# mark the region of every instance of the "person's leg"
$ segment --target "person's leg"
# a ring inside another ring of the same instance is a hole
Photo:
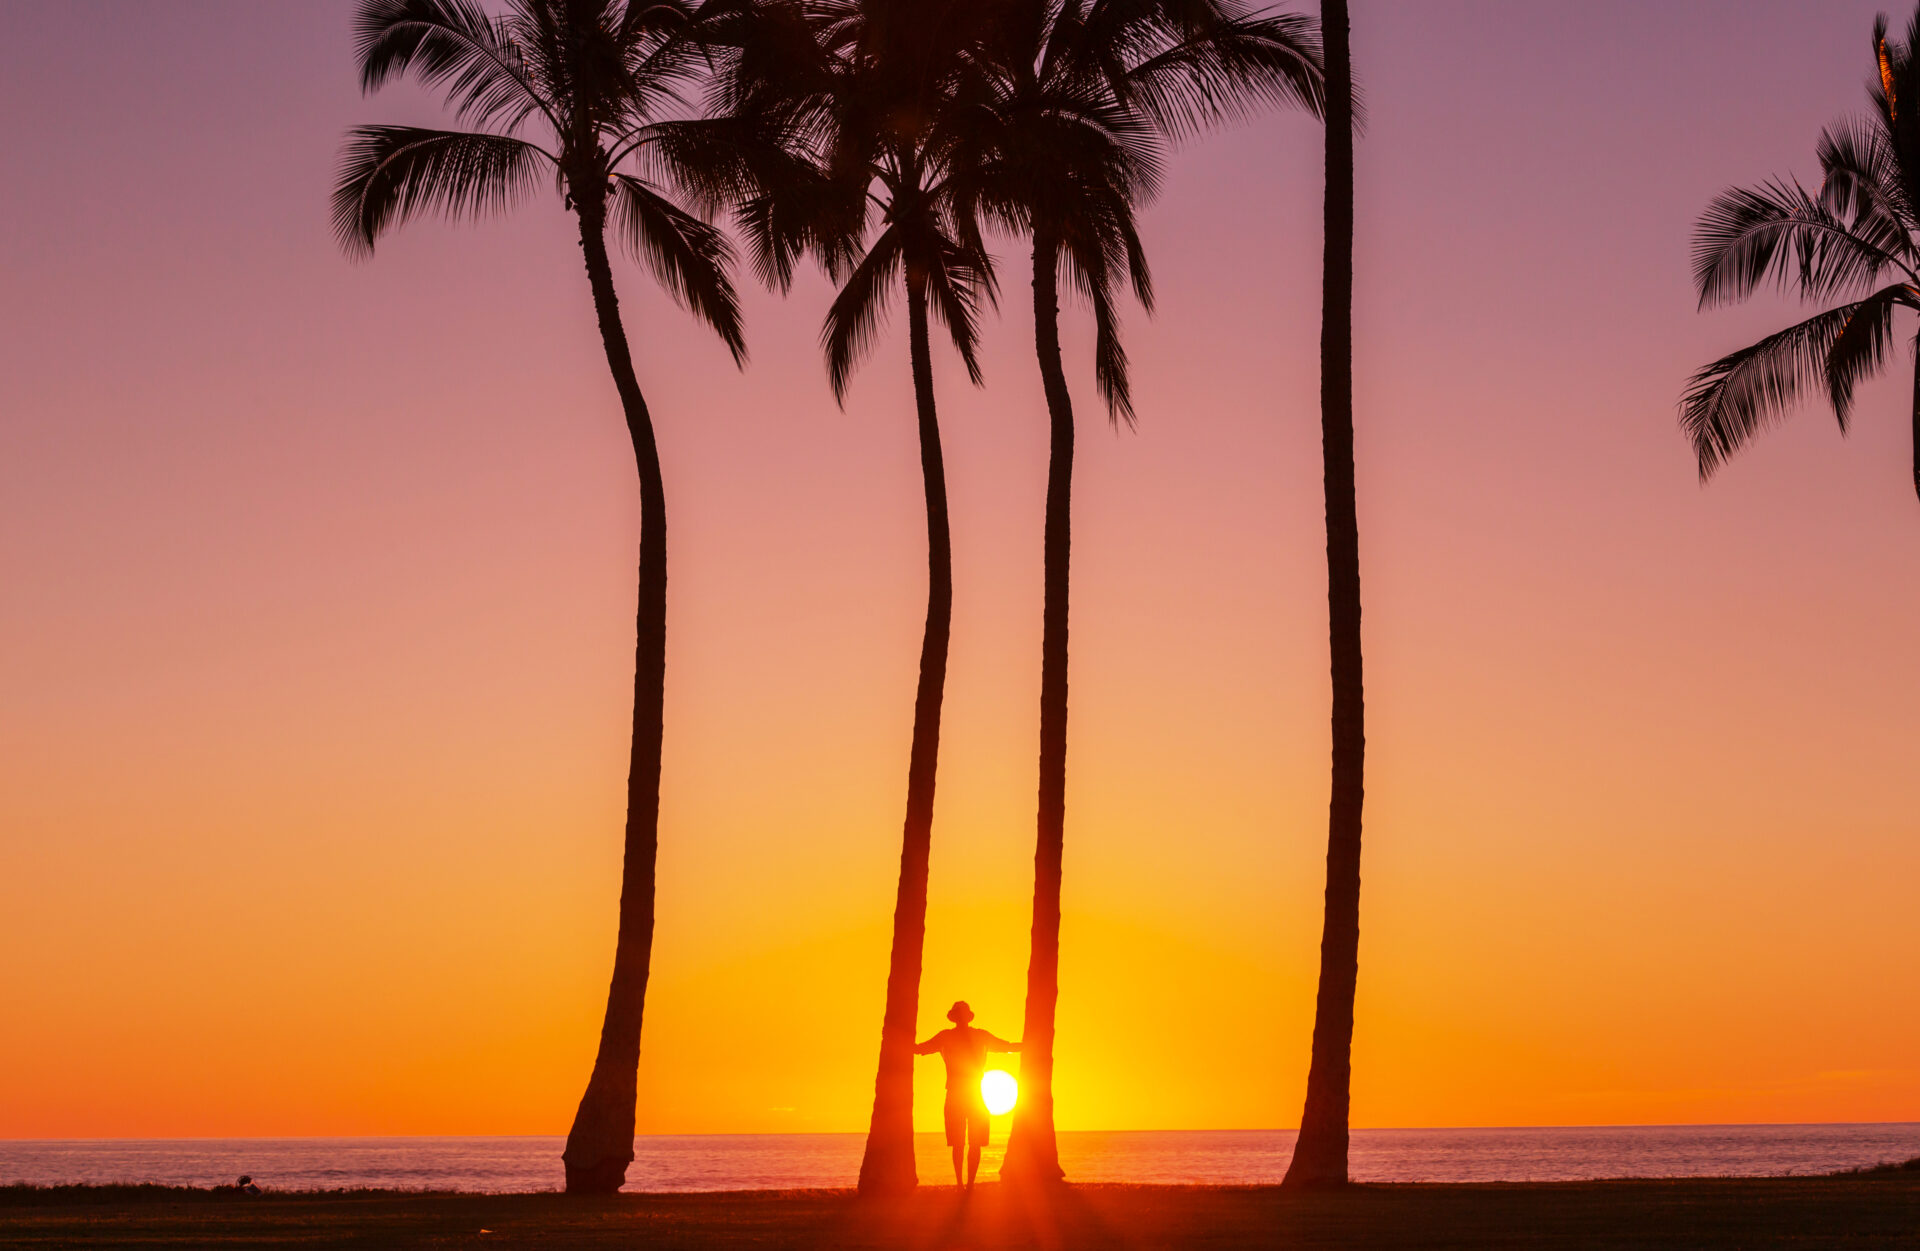
[[[943,1109],[946,1140],[950,1148],[957,1188],[963,1184],[963,1157],[966,1138],[966,1123],[964,1109],[950,1099]]]
[[[981,1162],[982,1154],[982,1147],[976,1143],[970,1147],[968,1153],[966,1187],[971,1189],[975,1183]]]

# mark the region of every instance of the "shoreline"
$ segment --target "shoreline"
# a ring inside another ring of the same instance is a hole
[[[1570,1128],[1548,1127],[1354,1131],[1350,1176],[1360,1182],[1548,1182],[1638,1178],[1815,1176],[1920,1156],[1920,1122],[1885,1122],[1836,1125]],[[0,1184],[143,1183],[196,1187],[225,1185],[244,1174],[277,1191],[352,1189],[509,1194],[557,1190],[562,1183],[559,1136],[477,1136],[0,1140]],[[858,1174],[862,1134],[725,1134],[640,1137],[627,1181],[630,1191],[680,1193],[831,1188],[851,1185]],[[1059,1138],[1062,1162],[1075,1183],[1231,1185],[1272,1185],[1282,1181],[1294,1145],[1291,1131],[1064,1131]],[[938,1133],[916,1136],[919,1177],[928,1184],[951,1182],[950,1160]],[[981,1177],[996,1178],[1003,1148],[997,1142],[986,1152]]]
[[[306,1199],[397,1198],[529,1198],[564,1195],[560,1188],[492,1191],[381,1186],[285,1188],[262,1185],[249,1192],[234,1183],[203,1186],[145,1182],[93,1182],[37,1183],[0,1181],[0,1208],[35,1205],[34,1196],[68,1195],[82,1202],[95,1202],[94,1196],[125,1201],[220,1201],[249,1202],[272,1198]],[[1346,1190],[1382,1190],[1400,1188],[1482,1188],[1596,1186],[1619,1184],[1724,1183],[1914,1179],[1920,1185],[1920,1157],[1815,1173],[1687,1175],[1627,1175],[1576,1179],[1455,1181],[1353,1181]],[[745,1187],[694,1191],[622,1189],[616,1198],[673,1199],[708,1199],[778,1195],[853,1196],[853,1186],[798,1186],[794,1187]],[[1076,1182],[1068,1178],[1068,1190],[1261,1191],[1281,1189],[1275,1182]],[[922,1182],[914,1194],[958,1193],[958,1187],[944,1182]],[[1000,1187],[1000,1179],[982,1178],[981,1187]]]

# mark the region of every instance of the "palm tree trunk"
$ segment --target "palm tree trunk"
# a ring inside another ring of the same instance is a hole
[[[604,201],[579,204],[580,238],[606,356],[624,409],[637,466],[642,503],[632,730],[623,870],[615,960],[598,1054],[563,1153],[567,1192],[609,1193],[619,1190],[633,1156],[637,1071],[654,924],[657,829],[663,730],[667,566],[664,486],[650,416],[638,384],[620,316],[604,236]]]
[[[1306,1100],[1295,1151],[1283,1184],[1295,1186],[1333,1186],[1347,1183],[1351,1057],[1359,931],[1360,867],[1365,746],[1362,659],[1360,574],[1353,451],[1352,326],[1354,153],[1349,18],[1346,0],[1322,0],[1322,25],[1327,71],[1325,242],[1323,277],[1322,406],[1332,693],[1332,768],[1324,923],[1320,974]]]
[[[1053,1110],[1052,1071],[1059,968],[1068,693],[1071,490],[1075,431],[1058,335],[1057,247],[1050,239],[1035,236],[1033,281],[1037,352],[1050,419],[1051,446],[1044,530],[1044,588],[1038,805],[1034,892],[1019,1101],[1001,1176],[1025,1182],[1058,1182],[1065,1176],[1059,1164]]]
[[[1912,437],[1913,475],[1916,494],[1920,496],[1920,338],[1916,338],[1915,349],[1915,377],[1912,418]]]
[[[881,1045],[872,1115],[858,1183],[861,1195],[899,1193],[917,1186],[912,1123],[914,1047],[922,969],[939,736],[952,613],[951,546],[942,453],[933,392],[926,291],[908,279],[908,302],[911,351],[928,530],[929,592],[911,746],[906,810]]]

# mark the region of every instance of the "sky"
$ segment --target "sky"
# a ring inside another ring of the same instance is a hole
[[[630,702],[638,504],[632,463],[567,215],[551,195],[488,224],[417,223],[352,263],[329,236],[327,196],[346,127],[439,116],[412,88],[361,98],[350,60],[348,3],[68,1],[0,13],[0,1137],[563,1133],[590,1069],[612,956]],[[1920,1120],[1920,999],[1912,975],[1920,517],[1909,479],[1906,357],[1860,397],[1850,437],[1811,404],[1702,486],[1674,411],[1689,372],[1796,315],[1784,298],[1699,313],[1687,278],[1690,223],[1718,189],[1785,173],[1814,178],[1818,127],[1864,105],[1874,4],[1777,0],[1596,5],[1360,0],[1352,40],[1371,120],[1359,148],[1355,369],[1369,742],[1353,1123],[1368,1126]],[[1186,146],[1144,222],[1159,311],[1128,314],[1139,429],[1110,431],[1093,398],[1088,317],[1070,312],[1065,334],[1079,417],[1058,1111],[1062,1129],[1293,1127],[1305,1087],[1323,884],[1329,700],[1317,393],[1320,141],[1308,119],[1276,114]],[[924,532],[905,340],[897,317],[837,409],[816,344],[828,286],[746,294],[748,368],[626,261],[615,274],[666,465],[672,569],[658,927],[640,1073],[642,1132],[860,1130],[878,1046],[925,581]],[[963,997],[996,1034],[1020,1032],[1034,831],[1046,426],[1019,249],[1009,243],[977,390],[947,351],[934,362],[955,528],[956,608],[936,811],[921,1031]],[[918,1071],[919,1127],[937,1127],[940,1073],[931,1058]]]

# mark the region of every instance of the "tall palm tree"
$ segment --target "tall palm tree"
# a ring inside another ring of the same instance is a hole
[[[1295,1150],[1282,1184],[1297,1187],[1337,1186],[1347,1183],[1352,1040],[1357,974],[1365,736],[1361,633],[1361,593],[1354,459],[1352,344],[1354,189],[1354,93],[1347,0],[1322,0],[1321,20],[1326,62],[1326,156],[1321,393],[1332,695],[1332,769],[1321,963],[1305,1105]]]
[[[1843,121],[1822,131],[1817,151],[1824,177],[1817,195],[1795,182],[1777,180],[1720,194],[1696,225],[1693,272],[1702,307],[1743,300],[1768,281],[1795,289],[1808,301],[1842,300],[1835,306],[1715,361],[1694,375],[1681,401],[1681,423],[1692,441],[1703,480],[1764,427],[1786,416],[1804,388],[1823,386],[1843,434],[1849,426],[1855,386],[1884,367],[1894,346],[1894,312],[1920,307],[1920,66],[1920,17],[1917,11],[1902,42],[1889,42],[1885,16],[1875,23],[1872,41],[1877,65],[1868,119]],[[1920,369],[1917,363],[1912,411],[1914,487],[1920,494]]]
[[[976,109],[975,130],[989,152],[962,164],[985,211],[1002,225],[1031,238],[1036,351],[1049,415],[1050,453],[1044,532],[1044,586],[1039,778],[1034,900],[1021,1067],[1021,1095],[1002,1175],[1021,1180],[1060,1180],[1052,1083],[1059,964],[1067,741],[1071,496],[1075,428],[1058,333],[1061,270],[1092,307],[1096,326],[1095,375],[1111,419],[1132,423],[1134,416],[1116,306],[1119,288],[1127,285],[1150,312],[1153,288],[1134,213],[1156,190],[1163,142],[1267,103],[1291,103],[1321,112],[1322,75],[1311,21],[1292,15],[1254,15],[1233,0],[1002,0],[984,56],[989,75],[991,109]]]
[[[550,177],[574,216],[603,346],[626,420],[638,474],[641,514],[632,735],[617,946],[599,1050],[563,1155],[568,1191],[618,1191],[633,1155],[637,1068],[652,941],[664,697],[667,564],[665,491],[651,417],[636,375],[616,296],[606,234],[638,256],[678,301],[715,330],[739,363],[746,356],[735,292],[728,275],[732,253],[723,233],[673,200],[672,187],[702,201],[724,186],[747,186],[776,165],[751,119],[685,117],[685,95],[742,45],[744,6],[725,0],[510,0],[504,15],[492,16],[473,0],[361,0],[354,25],[362,85],[368,92],[409,73],[444,92],[449,107],[471,130],[366,125],[349,133],[332,207],[335,229],[350,254],[370,255],[379,236],[424,212],[454,218],[506,211]]]
[[[834,396],[842,401],[856,367],[874,345],[896,289],[904,291],[928,534],[928,604],[919,666],[888,980],[870,1129],[858,1182],[861,1194],[896,1193],[917,1185],[912,1132],[913,1047],[921,977],[940,726],[954,597],[948,505],[932,374],[930,319],[939,318],[975,384],[981,377],[976,352],[978,303],[993,298],[993,270],[976,222],[957,193],[956,162],[967,150],[968,112],[959,104],[971,79],[985,9],[966,0],[812,0],[800,6],[814,33],[813,57],[794,49],[779,63],[760,63],[740,94],[779,114],[809,136],[828,181],[753,200],[744,220],[764,267],[782,279],[797,250],[815,250],[841,286],[827,313],[821,336]],[[868,216],[878,216],[878,234],[866,241]]]

